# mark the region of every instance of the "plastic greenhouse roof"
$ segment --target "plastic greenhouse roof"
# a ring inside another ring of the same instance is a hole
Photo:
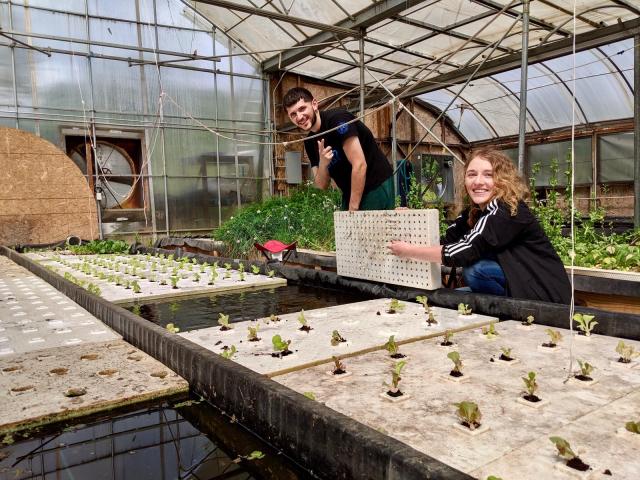
[[[522,29],[522,1],[487,0],[199,0],[187,2],[261,62],[265,72],[288,71],[354,88],[360,85],[360,37],[363,32],[365,75],[368,104],[379,103],[396,96],[401,99],[416,96],[445,112],[469,142],[517,134],[518,123]],[[577,0],[575,24],[576,54],[575,58],[576,124],[633,117],[633,34],[640,34],[640,3],[636,0]],[[536,131],[571,125],[572,78],[574,57],[570,55],[574,29],[572,3],[559,0],[535,0],[530,3],[529,48],[532,64],[528,70],[527,131]],[[463,83],[472,77],[471,83],[461,91]]]

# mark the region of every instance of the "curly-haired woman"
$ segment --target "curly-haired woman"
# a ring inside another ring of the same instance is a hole
[[[473,152],[465,164],[465,207],[447,231],[441,241],[442,245],[429,247],[413,245],[402,241],[393,241],[387,246],[392,253],[400,257],[439,262],[452,267],[463,267],[463,277],[468,287],[475,292],[559,303],[570,303],[571,288],[564,266],[538,222],[525,203],[528,196],[528,190],[513,163],[504,153],[490,148],[483,148]]]

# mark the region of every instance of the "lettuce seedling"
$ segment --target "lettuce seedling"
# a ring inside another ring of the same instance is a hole
[[[302,394],[307,398],[311,400],[316,400],[315,394],[313,392],[309,391],[305,392]]]
[[[532,371],[529,371],[527,377],[522,377],[522,379],[525,384],[527,395],[524,396],[525,399],[532,402],[537,402],[541,399],[534,393],[538,390],[538,385],[536,379],[536,373]]]
[[[334,362],[334,368],[331,372],[335,375],[340,375],[346,373],[346,368],[345,364],[341,362],[339,357],[337,356],[332,356],[332,358]]]
[[[467,401],[462,402],[454,404],[457,409],[456,413],[462,424],[467,427],[471,430],[475,430],[477,428],[481,426],[480,421],[482,417],[481,413],[478,406],[475,402]]]
[[[346,342],[346,339],[342,337],[338,331],[339,330],[333,330],[330,342],[332,346],[336,346],[342,343]]]
[[[166,279],[163,278],[159,283],[159,284],[163,286],[167,285],[167,283]]]
[[[277,334],[272,337],[272,342],[274,349],[275,353],[271,353],[273,357],[282,357],[292,353],[289,348],[290,343],[291,345],[291,340],[283,341],[280,335]]]
[[[399,389],[399,383],[401,380],[401,371],[405,366],[407,362],[405,361],[400,361],[395,363],[391,371],[392,378],[390,385],[385,383],[383,384],[389,388],[389,392],[388,390],[387,395],[394,396],[400,396],[403,394]]]
[[[451,376],[458,377],[463,376],[462,370],[463,366],[463,363],[460,356],[459,352],[455,351],[447,353],[447,357],[454,363],[454,366],[450,373]]]
[[[484,335],[489,339],[494,338],[500,334],[495,330],[495,326],[492,322],[488,327],[482,327],[481,331],[483,335]]]
[[[621,340],[620,340],[615,350],[620,356],[617,362],[624,363],[630,363],[634,357],[640,356],[640,352],[635,351],[635,349],[631,344],[626,344]]]
[[[453,345],[452,339],[454,334],[452,330],[446,330],[444,333],[444,337],[442,342],[439,344],[442,346],[449,346]]]
[[[625,423],[625,429],[630,432],[638,434],[640,434],[640,422],[636,422],[630,421]]]
[[[193,257],[195,258],[191,258],[191,261],[194,265],[198,263],[198,262],[197,258]]]
[[[166,329],[170,332],[173,333],[177,333],[180,331],[179,327],[177,327],[173,324],[175,323],[169,323],[166,325]]]
[[[226,270],[223,276],[223,279],[227,279],[231,278],[231,274],[230,270]]]
[[[299,330],[308,332],[312,330],[312,327],[309,326],[304,314],[304,309],[302,309],[297,318],[298,322],[302,325],[299,329]]]
[[[533,315],[528,315],[530,316],[527,316],[526,320],[525,320],[520,323],[524,326],[530,326],[534,323],[535,319]]]
[[[472,310],[470,306],[467,304],[461,303],[459,304],[458,305],[458,314],[460,315],[467,316],[472,314]]]
[[[125,280],[124,287],[125,285],[125,289],[131,289],[131,281],[129,280]]]
[[[137,293],[141,293],[141,288],[138,282],[138,281],[135,280],[131,282],[131,288],[132,288],[134,293],[139,294]]]
[[[581,334],[586,336],[590,336],[591,332],[598,323],[598,322],[594,320],[594,315],[590,315],[577,313],[572,317],[576,322]]]
[[[225,346],[220,354],[223,358],[230,359],[234,356],[233,355],[237,352],[237,350],[234,344],[230,348]]]
[[[248,325],[248,341],[252,341],[253,342],[261,340],[258,336],[259,324],[257,324],[253,327]]]
[[[399,348],[396,342],[395,341],[395,336],[391,335],[388,340],[384,345],[384,347],[389,353],[392,358],[404,358],[404,355],[400,354],[399,352]]]
[[[273,278],[275,275],[275,270],[269,270],[267,274],[268,278]]]
[[[232,265],[229,263],[224,263],[224,267],[226,271],[230,271],[232,269]]]
[[[205,263],[201,264],[199,270],[200,273],[203,274],[204,274],[208,265],[206,261]]]
[[[438,323],[434,316],[433,312],[430,310],[429,309],[427,321],[427,325],[430,326],[433,324],[437,324]]]
[[[242,271],[240,271],[239,274],[239,280],[241,281],[245,281],[245,273]]]
[[[240,273],[244,273],[245,271],[245,267],[244,263],[240,262],[238,265],[238,270]]]
[[[582,461],[572,450],[569,443],[564,439],[560,437],[555,436],[548,438],[556,447],[558,455],[562,458],[566,460],[566,465],[569,467],[579,471],[586,471],[590,469],[590,466]]]
[[[178,289],[178,285],[179,277],[175,275],[174,275],[170,277],[171,284],[173,289]]]
[[[501,352],[502,352],[499,358],[500,360],[507,361],[511,361],[515,359],[511,356],[512,348],[506,347],[501,347]]]
[[[426,296],[417,296],[416,299],[417,302],[423,305],[425,312],[429,313],[430,312],[430,308],[428,302],[428,297]]]
[[[194,279],[193,281],[197,283],[200,282],[201,277],[200,277],[199,273],[195,272],[197,273],[194,273]]]
[[[389,305],[388,306],[387,313],[392,314],[394,314],[402,311],[405,309],[406,305],[395,298],[392,298]]]
[[[546,342],[542,344],[542,346],[550,348],[554,348],[558,346],[557,345],[562,339],[562,335],[559,331],[551,329],[552,328],[546,328],[545,331],[549,337],[549,342]]]
[[[260,267],[256,265],[251,265],[251,270],[254,275],[258,275],[260,272]]]
[[[210,275],[208,283],[208,285],[213,285],[215,281],[218,277],[218,273],[217,272],[213,267],[210,271]]]
[[[274,314],[271,314],[269,318],[269,321],[274,322],[278,322],[280,321],[280,317]]]
[[[589,376],[593,372],[594,368],[592,365],[585,361],[577,360],[580,367],[581,372],[580,374],[575,376],[575,378],[576,378],[583,381],[590,381],[593,379]]]
[[[221,326],[220,329],[221,331],[225,331],[229,330],[233,328],[229,323],[229,315],[226,315],[221,312],[220,311],[219,316],[219,317],[217,321],[220,326]]]

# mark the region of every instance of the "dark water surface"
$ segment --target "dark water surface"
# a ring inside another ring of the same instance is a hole
[[[314,309],[368,300],[376,297],[338,290],[300,285],[287,285],[289,286],[238,293],[221,294],[159,303],[142,304],[137,307],[128,307],[128,309],[134,311],[144,318],[162,326],[172,323],[183,332],[217,325],[219,312],[229,316],[231,322],[236,322],[289,313],[298,312],[302,309],[306,311]]]
[[[236,480],[265,479],[289,480],[315,478],[278,452],[262,442],[208,404],[195,398],[182,397],[166,401],[158,401],[144,406],[130,407],[49,427],[45,430],[30,431],[27,438],[17,434],[13,444],[0,446],[0,479],[33,479],[106,480],[110,479],[157,480],[187,479],[192,480],[232,479]],[[243,459],[255,451],[263,452],[264,458],[257,460]],[[10,442],[12,437],[5,437],[3,441]]]

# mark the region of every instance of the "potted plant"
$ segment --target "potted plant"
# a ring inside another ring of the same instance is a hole
[[[389,304],[387,309],[387,313],[392,314],[398,313],[404,310],[406,306],[406,305],[395,298],[392,298]]]
[[[407,357],[405,355],[399,352],[399,348],[396,342],[395,343],[394,335],[391,335],[388,341],[384,344],[384,348],[389,352],[391,358],[398,359]]]
[[[409,397],[406,395],[399,389],[399,383],[401,380],[401,373],[407,362],[403,360],[394,364],[390,374],[392,375],[390,384],[384,383],[389,389],[381,394],[383,398],[392,399],[399,399],[399,397]]]
[[[291,345],[291,340],[284,341],[278,333],[272,337],[272,342],[274,350],[274,353],[272,353],[272,357],[279,358],[289,355],[293,352],[289,348],[290,343]]]
[[[219,317],[217,321],[220,326],[220,331],[227,331],[232,329],[233,328],[229,323],[229,315],[226,315],[221,312],[220,311],[219,316]]]
[[[342,337],[338,331],[339,330],[333,330],[330,342],[332,346],[337,346],[341,343],[346,343],[347,340],[343,337]]]
[[[598,322],[594,320],[595,316],[586,314],[576,313],[573,317],[577,324],[578,329],[580,330],[579,335],[585,337],[590,337],[592,331]]]
[[[443,341],[439,343],[440,346],[447,347],[453,346],[454,344],[451,339],[452,339],[454,334],[453,331],[449,330],[445,330],[443,338]]]
[[[557,454],[562,458],[566,460],[566,466],[575,470],[582,471],[586,471],[590,469],[590,466],[582,461],[572,450],[569,443],[564,439],[560,437],[555,436],[548,438],[555,445],[557,450]]]
[[[475,402],[469,401],[462,401],[464,402],[455,403],[456,410],[456,414],[460,422],[453,424],[460,430],[469,432],[480,433],[482,424],[480,423],[482,416],[478,406]],[[486,428],[481,430],[486,431]]]
[[[549,341],[541,344],[544,349],[555,349],[560,341],[562,340],[562,334],[558,331],[550,328],[546,328],[545,332],[549,337]]]
[[[313,328],[309,326],[304,314],[304,309],[302,309],[297,318],[298,321],[301,325],[302,326],[298,329],[307,333],[309,333],[312,329]]]

